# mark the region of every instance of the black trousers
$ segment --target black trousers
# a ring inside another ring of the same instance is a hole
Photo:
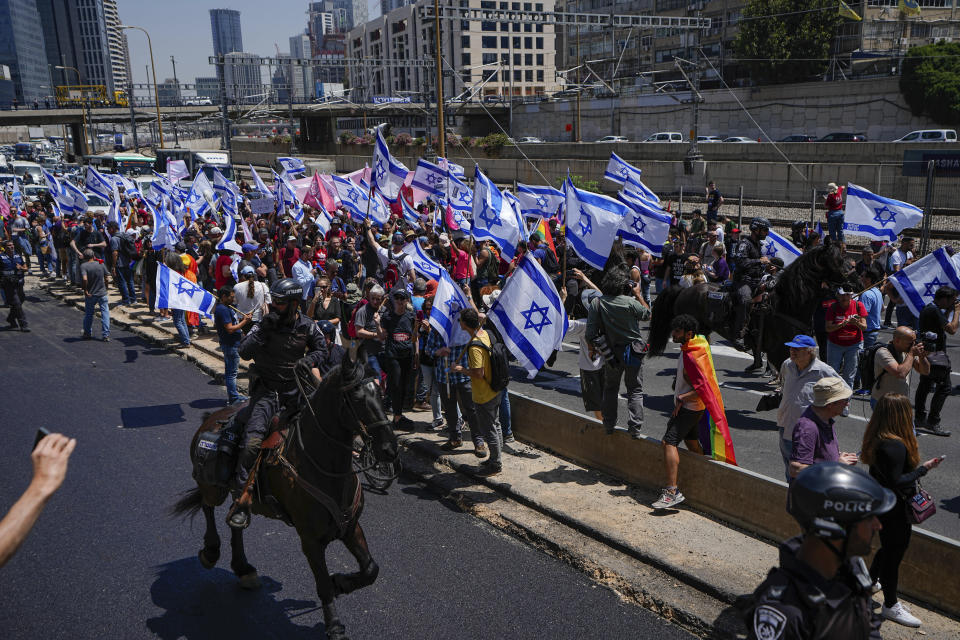
[[[927,418],[928,424],[933,425],[939,424],[941,418],[940,414],[946,399],[951,391],[950,376],[950,367],[931,367],[930,374],[925,376],[921,375],[916,389],[914,406],[917,417],[921,419]],[[926,410],[926,399],[932,388],[933,397],[930,403],[929,415]]]
[[[5,279],[0,283],[10,309],[7,318],[7,322],[12,326],[26,327],[28,323],[25,317],[22,306],[22,292],[19,283],[14,280]]]
[[[380,356],[381,367],[386,375],[387,391],[394,415],[402,415],[404,410],[412,410],[416,373],[413,369],[413,357],[395,358],[387,356]]]
[[[870,565],[870,574],[874,581],[879,580],[881,584],[884,596],[884,605],[891,608],[898,600],[897,596],[900,565],[908,547],[912,531],[912,526],[908,519],[905,505],[903,500],[898,499],[897,503],[892,510],[878,517],[882,526],[879,536],[881,546]]]
[[[297,401],[298,390],[279,394],[269,390],[262,384],[256,384],[249,402],[246,407],[238,412],[235,419],[243,425],[244,435],[238,463],[237,480],[240,486],[245,484],[273,418],[281,411],[283,407]]]

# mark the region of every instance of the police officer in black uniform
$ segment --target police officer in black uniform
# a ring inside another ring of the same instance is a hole
[[[4,250],[0,257],[0,284],[10,310],[7,316],[7,321],[11,329],[18,329],[23,332],[30,332],[22,307],[23,301],[23,285],[24,275],[28,269],[22,256],[17,253],[12,240],[6,240],[3,246]]]
[[[761,247],[769,232],[770,224],[766,218],[758,217],[752,220],[749,227],[751,234],[743,236],[734,248],[732,257],[734,266],[733,280],[735,284],[736,298],[734,307],[733,330],[734,345],[738,350],[747,351],[742,336],[754,290],[757,288],[764,273],[764,268],[770,259],[762,255]],[[754,355],[755,363],[759,356],[759,338],[754,344]]]
[[[788,510],[801,525],[805,533],[783,543],[780,548],[780,566],[773,569],[743,608],[749,640],[819,640],[833,639],[854,640],[879,640],[880,617],[874,607],[871,577],[862,557],[870,552],[874,533],[881,528],[877,516],[895,507],[897,497],[863,470],[835,462],[824,462],[806,468],[797,475],[789,489]]]
[[[302,297],[303,287],[293,278],[278,280],[271,288],[271,311],[237,344],[240,358],[253,361],[257,377],[248,406],[239,412],[236,419],[245,426],[244,446],[240,453],[236,478],[239,494],[246,483],[272,419],[283,407],[297,402],[300,395],[295,373],[301,360],[308,370],[327,357],[327,347],[323,334],[312,319],[300,314],[298,304]],[[249,523],[249,496],[238,495],[228,518],[228,524],[234,528],[245,528]]]

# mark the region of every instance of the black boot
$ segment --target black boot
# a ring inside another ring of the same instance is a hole
[[[252,499],[252,483],[249,479],[259,455],[261,441],[257,440],[241,450],[238,462],[238,468],[235,480],[235,485],[233,490],[234,500],[227,517],[227,524],[233,529],[244,529],[248,527],[250,522],[250,506]]]
[[[754,353],[754,359],[752,363],[745,368],[745,372],[750,372],[758,370],[763,367],[763,362],[761,354]]]

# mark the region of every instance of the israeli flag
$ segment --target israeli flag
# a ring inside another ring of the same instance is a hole
[[[65,180],[60,183],[63,189],[63,202],[68,204],[74,213],[79,214],[85,213],[88,209],[88,200],[86,194],[69,180]]]
[[[165,176],[155,171],[154,172],[153,172],[156,179],[151,183],[151,191],[155,191],[165,197],[172,197],[174,192],[174,186],[170,180]]]
[[[186,209],[190,212],[194,219],[200,219],[210,208],[210,201],[212,201],[214,196],[214,188],[201,168],[197,173],[183,204]]]
[[[401,203],[402,213],[404,221],[415,228],[421,228],[419,213],[409,203],[405,197],[401,196],[399,199]]]
[[[475,197],[473,201],[473,223],[471,234],[474,238],[482,240],[489,239],[498,245],[507,260],[512,260],[515,255],[517,245],[524,235],[523,225],[513,205],[483,173],[477,165],[475,176]]]
[[[370,201],[369,208],[369,215],[374,224],[381,228],[389,221],[391,213],[389,207],[383,199],[383,194],[375,187],[368,197]],[[361,186],[366,188],[365,183],[361,182]]]
[[[435,164],[421,158],[418,162],[411,185],[416,188],[431,194],[442,195],[446,193],[447,187],[447,174],[446,170]]]
[[[470,334],[463,330],[459,324],[459,314],[463,309],[470,308],[470,304],[460,287],[455,283],[446,271],[441,271],[437,278],[438,283],[429,320],[431,326],[436,330],[447,346],[463,345],[471,340]]]
[[[241,193],[239,187],[234,183],[225,177],[217,167],[211,166],[213,173],[213,189],[220,195],[228,191],[233,193],[238,196]]]
[[[940,248],[888,277],[904,301],[909,307],[914,316],[919,316],[924,306],[933,301],[935,293],[940,287],[947,286],[960,290],[960,270],[956,261],[951,258],[944,247]]]
[[[846,195],[846,208],[843,228],[846,233],[863,236],[873,239],[895,242],[899,234],[905,229],[915,227],[922,221],[923,215],[922,209],[907,203],[877,195],[852,183],[848,183]]]
[[[594,268],[603,269],[624,217],[630,212],[630,207],[607,196],[577,189],[568,177],[565,183],[566,234],[568,241],[579,256]]]
[[[520,204],[520,213],[525,216],[549,218],[557,214],[558,210],[564,203],[565,197],[563,191],[547,186],[532,186],[518,183],[516,197]]]
[[[41,168],[41,172],[44,179],[54,198],[56,199],[62,195],[62,188],[59,180],[45,168]]]
[[[622,185],[631,177],[639,182],[642,171],[620,158],[616,153],[612,152],[604,174],[605,178]]]
[[[112,176],[113,181],[121,188],[126,196],[131,197],[142,197],[137,184],[133,181],[121,175],[117,174]]]
[[[559,347],[568,327],[568,319],[560,298],[552,282],[537,260],[528,254],[521,259],[516,270],[508,278],[500,295],[489,311],[488,317],[498,329],[508,349],[519,361],[522,367],[527,370],[529,379],[535,377],[553,351]]]
[[[314,222],[320,233],[324,238],[330,230],[331,222],[332,218],[322,209],[318,209]]]
[[[455,211],[465,212],[469,212],[473,210],[474,195],[471,189],[465,184],[454,176],[451,175],[449,181],[449,203]]]
[[[271,195],[272,191],[267,187],[251,164],[248,164],[256,190],[266,195]]]
[[[761,254],[769,258],[778,257],[783,260],[784,266],[788,266],[799,257],[802,255],[802,251],[798,248],[789,240],[774,231],[770,230],[766,239],[761,246]]]
[[[157,294],[156,306],[160,308],[175,309],[199,313],[210,317],[217,303],[217,298],[198,284],[191,281],[160,262],[157,269],[157,274],[155,283]]]
[[[287,179],[273,172],[275,183],[275,188],[278,201],[278,208],[285,206],[293,207],[293,216],[297,223],[302,222],[303,216],[303,212],[302,207],[296,197],[296,191]]]
[[[402,251],[411,257],[415,269],[428,278],[439,280],[446,271],[427,254],[423,249],[418,238],[412,242],[407,243],[403,248]]]
[[[623,185],[623,191],[627,192],[654,203],[660,203],[660,198],[637,178],[629,175]]]
[[[367,197],[363,190],[363,188],[351,181],[335,175],[332,178],[335,188],[343,206],[350,212],[351,218],[358,222],[362,222],[366,219],[367,203]]]
[[[626,191],[622,191],[619,195],[620,200],[630,207],[630,212],[623,217],[621,225],[617,233],[624,243],[644,249],[656,256],[662,255],[664,245],[668,242],[671,219],[671,215],[662,210],[655,204]]]
[[[92,166],[88,165],[86,172],[84,187],[87,191],[96,195],[105,200],[111,200],[113,192],[113,183],[105,178],[103,175]]]
[[[306,172],[306,167],[301,159],[290,157],[278,157],[277,160],[278,164],[282,167],[283,171],[292,176],[301,174]]]
[[[145,204],[154,221],[153,233],[151,237],[152,245],[153,249],[161,249],[165,247],[173,247],[179,239],[175,229],[177,224],[176,222],[164,208],[155,208],[150,203],[145,201]]]
[[[222,237],[215,247],[219,251],[230,250],[238,253],[242,252],[242,247],[236,242],[235,238],[237,230],[237,225],[235,217],[229,214],[223,216],[224,222],[224,231]]]
[[[464,167],[456,163],[450,161],[444,158],[438,158],[438,163],[441,168],[448,171],[450,175],[461,179],[465,179],[465,171]]]
[[[20,182],[15,176],[12,186],[11,203],[18,210],[22,207],[23,201],[23,195]]]
[[[376,139],[373,159],[372,178],[373,185],[381,191],[386,197],[392,201],[396,199],[403,185],[408,173],[407,167],[390,155],[388,146],[382,135],[382,130],[378,127],[376,131]]]
[[[110,206],[107,213],[107,220],[110,221],[116,222],[121,231],[126,227],[125,222],[122,218],[120,211],[120,196],[116,185],[112,185],[111,191]]]

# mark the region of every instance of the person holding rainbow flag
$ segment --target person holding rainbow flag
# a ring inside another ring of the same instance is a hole
[[[681,345],[681,356],[678,362],[674,394],[675,406],[662,442],[667,480],[667,486],[663,489],[660,498],[651,505],[656,510],[674,508],[686,499],[678,489],[679,443],[683,440],[688,450],[710,456],[721,461],[736,464],[733,447],[726,419],[722,396],[717,381],[709,345],[704,336],[697,334],[699,326],[696,319],[688,314],[681,314],[671,321],[672,341]]]

